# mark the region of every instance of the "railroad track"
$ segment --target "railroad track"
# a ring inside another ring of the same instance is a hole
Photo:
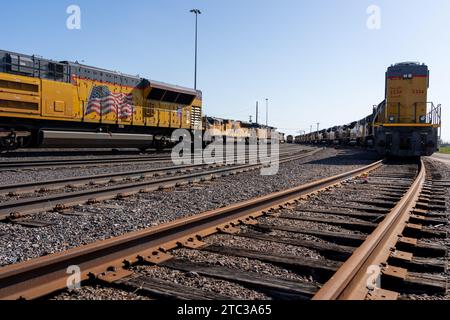
[[[137,156],[135,157],[106,157],[95,159],[70,159],[48,160],[22,161],[23,160],[0,163],[0,171],[6,171],[22,169],[51,168],[74,166],[102,166],[123,163],[138,163],[161,162],[171,161],[171,156]]]
[[[116,183],[129,180],[140,180],[157,176],[166,175],[188,171],[199,170],[219,167],[228,165],[226,163],[222,164],[217,164],[207,165],[203,161],[199,164],[171,166],[158,168],[154,168],[142,170],[135,170],[123,172],[111,173],[96,175],[82,176],[26,183],[7,185],[0,185],[0,196],[15,196],[35,192],[44,192],[61,189],[66,187],[73,188],[89,185],[98,185],[110,183]],[[298,154],[313,154],[305,150],[296,152],[284,152],[279,154],[280,157],[295,156]],[[249,158],[245,157],[235,157],[235,162],[238,163],[242,160],[248,162],[251,160],[257,160],[257,158]]]
[[[170,153],[172,149],[166,149],[158,151],[150,149],[143,152],[139,150],[135,149],[117,149],[113,148],[101,149],[58,149],[29,148],[25,149],[9,150],[0,153],[0,157],[5,159],[12,158],[18,159],[23,158],[55,157],[88,156],[116,156],[120,155],[124,156],[145,155],[161,155],[165,153]]]
[[[172,161],[171,155],[163,156],[151,156],[111,157],[104,157],[92,159],[70,159],[40,160],[22,161],[24,160],[5,162],[0,162],[0,171],[22,170],[26,169],[28,170],[50,168],[84,167],[98,167],[109,166],[117,164],[132,163],[150,163],[167,162]],[[300,152],[301,148],[297,151]]]
[[[0,299],[38,298],[66,288],[68,266],[79,266],[81,281],[91,280],[102,285],[160,298],[207,299],[234,298],[226,295],[208,292],[179,283],[158,279],[141,272],[140,266],[150,265],[154,268],[168,269],[198,277],[204,277],[236,283],[245,287],[261,291],[271,297],[296,299],[396,299],[401,295],[412,293],[445,294],[447,289],[446,280],[434,274],[446,270],[446,265],[440,258],[447,254],[446,248],[422,239],[446,237],[439,229],[424,226],[446,223],[443,205],[436,198],[445,191],[440,187],[436,187],[423,164],[396,165],[384,164],[380,161],[369,166],[272,194],[122,236],[21,263],[0,268]],[[278,266],[313,279],[309,280],[281,278],[215,264],[211,255],[220,255],[232,260],[240,257]],[[320,254],[316,259],[299,255],[265,251],[261,243],[274,243],[312,250]],[[248,243],[259,242],[257,249]],[[346,198],[342,204],[335,198]],[[182,250],[187,250],[192,255],[186,255]],[[233,242],[227,241],[227,237],[233,237]],[[375,278],[373,270],[380,272]],[[374,279],[382,279],[377,285]],[[203,255],[205,261],[198,260]]]
[[[60,211],[67,209],[75,205],[86,203],[94,203],[110,199],[127,197],[137,193],[150,192],[161,189],[166,189],[206,180],[210,180],[220,177],[258,169],[264,166],[263,164],[251,164],[235,165],[215,168],[219,165],[213,165],[208,169],[196,172],[148,180],[144,180],[156,175],[167,174],[174,171],[181,172],[205,168],[204,164],[198,165],[180,166],[122,173],[48,181],[12,186],[0,187],[0,193],[13,195],[40,190],[44,191],[55,190],[65,187],[81,187],[89,184],[99,186],[98,188],[69,192],[62,192],[39,197],[29,197],[0,203],[0,221],[9,219],[13,221],[27,224],[29,221],[20,221],[19,219],[31,214],[53,210]],[[313,151],[284,157],[279,160],[280,164],[305,158],[314,155],[322,150],[318,149]],[[113,184],[102,187],[101,184]]]

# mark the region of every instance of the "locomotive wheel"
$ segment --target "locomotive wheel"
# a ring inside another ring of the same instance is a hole
[[[5,137],[0,139],[0,151],[2,152],[6,151],[6,152],[18,149],[20,147],[20,143],[16,137]]]

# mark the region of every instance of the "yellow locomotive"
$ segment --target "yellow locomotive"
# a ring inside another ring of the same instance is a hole
[[[427,96],[429,85],[429,68],[424,64],[407,62],[394,65],[388,68],[386,75],[386,99],[375,109],[373,120],[373,127],[375,138],[375,148],[382,155],[411,156],[431,155],[438,149],[438,140],[441,121],[441,113],[440,106],[435,107],[432,102],[427,102]]]
[[[176,129],[202,130],[202,93],[199,91],[145,79],[138,76],[132,76],[80,64],[76,62],[57,62],[34,56],[29,56],[6,51],[0,51],[0,148],[4,150],[30,146],[57,147],[130,147],[144,149],[152,147],[162,147],[167,144],[172,132]]]
[[[260,140],[266,140],[277,139],[280,144],[283,140],[283,134],[279,133],[275,136],[276,128],[256,123],[236,120],[225,119],[214,117],[205,116],[203,119],[203,128],[206,130],[212,130],[211,133],[222,138],[225,143],[229,140],[233,142],[238,141],[242,141],[247,143],[252,143],[252,138],[257,142]]]
[[[395,64],[389,67],[386,73],[386,85],[385,100],[373,109],[373,113],[365,118],[347,125],[340,126],[328,129],[331,134],[325,135],[325,140],[321,134],[316,132],[296,137],[296,141],[300,143],[325,143],[337,145],[343,144],[373,147],[383,156],[396,156],[405,157],[428,156],[437,151],[439,143],[441,122],[441,105],[436,106],[431,102],[427,102],[429,83],[429,68],[424,64],[407,62]]]
[[[117,148],[121,147],[145,149],[172,146],[179,141],[171,141],[172,132],[177,129],[186,129],[190,131],[201,131],[213,129],[226,140],[243,139],[247,141],[254,136],[258,139],[270,139],[275,128],[252,123],[207,117],[202,117],[202,91],[190,89],[111,71],[66,61],[60,62],[0,50],[0,150],[10,150],[22,147],[63,147],[80,148],[93,147],[97,148],[106,147]]]

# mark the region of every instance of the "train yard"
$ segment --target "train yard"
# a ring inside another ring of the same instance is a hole
[[[31,317],[129,318],[133,316],[179,320],[328,318],[385,319],[394,314],[389,308],[397,308],[402,318],[419,316],[432,320],[446,314],[450,293],[450,133],[447,123],[450,42],[444,39],[450,25],[448,1],[328,1],[160,1],[106,2],[81,0],[74,3],[8,1],[0,22],[7,34],[0,49],[0,301],[3,316],[31,313]]]
[[[174,166],[161,155],[118,156],[104,155],[50,159],[40,157],[17,161],[6,160],[1,163],[0,206],[0,299],[82,300],[87,299],[123,300],[172,299],[205,300],[251,299],[260,300],[336,300],[340,299],[363,300],[432,300],[448,298],[448,205],[450,169],[434,158],[388,160],[370,151],[343,148],[339,149],[286,144],[280,146],[280,170],[276,176],[260,176],[261,164],[207,165],[203,164]],[[77,266],[81,272],[81,289],[67,289],[69,266]],[[43,164],[32,169],[32,164]]]
[[[395,64],[387,68],[385,98],[368,117],[347,125],[287,138],[267,123],[224,119],[203,114],[203,93],[199,91],[67,61],[59,62],[0,50],[0,103],[7,101],[0,110],[0,261],[0,299],[82,300],[86,299],[125,300],[272,300],[427,300],[448,299],[448,253],[449,245],[448,210],[450,179],[449,162],[432,156],[439,148],[442,106],[427,102],[430,72],[426,64],[408,62]]]

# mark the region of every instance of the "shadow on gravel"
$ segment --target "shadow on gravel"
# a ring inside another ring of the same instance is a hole
[[[304,164],[326,165],[324,166],[331,165],[353,165],[366,164],[369,162],[377,161],[383,159],[375,151],[357,150],[352,150],[338,149],[339,154],[335,156],[331,156],[327,158],[323,159],[310,161]]]

